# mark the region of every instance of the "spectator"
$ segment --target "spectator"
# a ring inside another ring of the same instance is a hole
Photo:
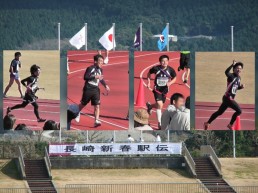
[[[4,130],[13,130],[16,120],[15,116],[11,114],[9,114],[5,116],[3,120]]]
[[[185,103],[184,97],[183,95],[179,93],[176,93],[171,96],[171,101],[170,99],[171,105],[169,105],[164,113],[163,112],[162,119],[162,129],[175,130],[190,130],[190,109],[186,108],[184,103]],[[187,97],[186,106],[190,108],[190,97]]]
[[[67,116],[67,130],[70,130],[71,122],[73,119],[74,119],[80,114],[79,107],[77,104],[70,104],[72,105],[68,105]]]
[[[43,127],[43,130],[59,130],[58,123],[56,123],[56,122],[52,120],[47,120],[49,121],[46,121]]]
[[[159,142],[157,143],[161,142],[161,138],[159,134],[157,134],[156,137],[156,142]]]
[[[129,143],[135,142],[134,141],[134,137],[133,139],[129,133],[127,140]]]
[[[29,130],[27,126],[25,125],[27,124],[18,124],[14,130],[17,131],[17,130],[21,130],[26,131],[24,130]]]
[[[147,110],[143,109],[138,109],[134,114],[134,128],[137,130],[154,130],[148,125],[149,123],[149,112],[148,114]]]

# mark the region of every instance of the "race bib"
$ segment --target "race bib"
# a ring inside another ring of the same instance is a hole
[[[166,86],[168,81],[168,78],[166,77],[161,77],[157,78],[157,85],[160,86]]]
[[[236,94],[236,93],[238,89],[238,85],[233,85],[232,88],[232,94]]]

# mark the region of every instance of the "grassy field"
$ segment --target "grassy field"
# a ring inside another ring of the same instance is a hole
[[[229,158],[221,158],[219,159],[222,165],[222,170],[223,176],[227,181],[230,185],[235,186],[254,186],[254,185],[258,186],[258,158],[235,158],[237,159]]]
[[[29,76],[30,76],[30,66],[37,63],[41,68],[41,74],[39,80],[39,86],[45,88],[45,91],[38,91],[37,96],[41,99],[49,99],[60,100],[60,56],[59,51],[20,51],[22,55],[20,59],[22,66],[19,72],[21,80]],[[3,51],[3,90],[9,82],[10,77],[9,72],[10,63],[14,57],[15,50],[10,51]],[[18,97],[20,96],[18,91],[17,84],[14,82],[13,86],[12,86],[7,94],[9,96],[13,96]],[[25,87],[23,87],[23,92],[25,91]]]
[[[196,179],[190,178],[186,172],[182,170],[156,169],[52,169],[52,174],[54,183],[60,188],[64,187],[68,184],[112,184],[145,183],[198,183]],[[253,186],[258,185],[258,158],[219,158],[222,165],[222,170],[223,176],[231,186]],[[11,187],[16,187],[25,188],[25,184],[24,181],[20,180],[15,164],[9,160],[0,160],[0,187],[6,188]]]
[[[24,181],[19,179],[19,175],[15,164],[14,161],[8,160],[0,160],[0,187],[3,188],[11,188],[9,187],[18,188],[26,188],[25,183]]]
[[[111,184],[118,183],[118,184],[125,183],[162,183],[169,182],[196,183],[197,181],[191,178],[183,171],[175,171],[167,169],[83,169],[85,170],[80,169],[66,170],[60,169],[56,170],[52,170],[53,179],[56,185],[60,187],[64,186],[67,184],[100,184],[113,183]]]
[[[255,52],[196,52],[195,73],[195,100],[199,102],[221,102],[222,97],[226,90],[226,78],[225,73],[226,68],[231,65],[233,60],[240,61],[244,63],[244,68],[241,74],[241,82],[245,85],[245,89],[237,91],[236,100],[241,104],[255,104]]]

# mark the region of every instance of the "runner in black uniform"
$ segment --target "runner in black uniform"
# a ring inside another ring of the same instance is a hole
[[[100,55],[96,55],[95,57],[94,55],[94,65],[88,67],[85,72],[84,76],[85,84],[83,89],[83,93],[80,105],[79,104],[79,108],[80,112],[91,100],[91,105],[95,106],[94,112],[95,110],[95,122],[94,126],[96,127],[101,125],[101,123],[99,120],[99,115],[100,111],[99,107],[100,103],[100,94],[99,83],[100,83],[106,88],[107,92],[111,90],[110,89],[109,87],[106,83],[103,78],[103,71],[101,67],[102,67],[104,58]]]
[[[21,104],[16,105],[12,107],[8,107],[7,110],[7,114],[9,114],[12,110],[26,107],[30,102],[33,107],[34,107],[34,112],[37,118],[37,121],[40,122],[44,122],[47,120],[45,119],[40,118],[38,110],[38,105],[36,101],[37,99],[36,92],[40,89],[37,84],[38,82],[38,78],[40,74],[40,67],[35,64],[33,65],[32,65],[30,69],[31,74],[32,75],[26,78],[21,81],[22,85],[26,87],[27,90],[23,99],[23,103]]]
[[[226,126],[231,130],[232,130],[232,126],[238,116],[242,113],[241,109],[237,103],[234,99],[237,91],[244,88],[244,85],[240,83],[241,79],[240,74],[243,68],[243,63],[233,61],[233,64],[226,69],[225,73],[227,77],[227,89],[222,99],[222,103],[218,110],[214,113],[213,113],[208,121],[204,123],[204,128],[206,131],[209,127],[209,126],[216,118],[224,113],[228,107],[232,108],[235,112],[232,116],[230,123]],[[233,73],[230,73],[230,71],[233,67]]]
[[[14,57],[15,57],[12,61],[10,65],[9,71],[10,73],[10,80],[8,85],[7,85],[3,94],[4,98],[7,98],[7,93],[13,84],[14,80],[17,83],[19,92],[22,99],[23,97],[21,85],[19,74],[19,70],[21,67],[21,63],[19,59],[21,57],[21,53],[19,52],[15,52]]]
[[[156,108],[158,124],[158,129],[161,129],[161,117],[162,115],[161,111],[166,99],[166,94],[167,94],[169,90],[169,86],[176,82],[176,73],[174,69],[168,65],[169,60],[169,56],[165,55],[159,56],[159,60],[160,64],[151,68],[148,73],[147,75],[148,83],[147,88],[148,88],[153,91],[154,97],[156,101],[156,103],[151,105],[148,101],[146,104],[149,113],[150,113],[152,108]],[[151,89],[150,82],[151,74],[155,74],[154,87],[154,89]]]
[[[183,83],[187,83],[190,73],[190,51],[181,51],[180,54],[180,66],[178,67],[178,71],[186,69],[186,73],[183,81],[185,82]]]

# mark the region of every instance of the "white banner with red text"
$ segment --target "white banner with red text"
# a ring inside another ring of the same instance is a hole
[[[85,143],[63,144],[50,144],[49,147],[49,155],[52,156],[65,155],[63,156],[78,155],[129,155],[152,154],[157,154],[155,155],[164,154],[177,154],[181,155],[182,151],[182,144],[181,142],[179,143]]]

